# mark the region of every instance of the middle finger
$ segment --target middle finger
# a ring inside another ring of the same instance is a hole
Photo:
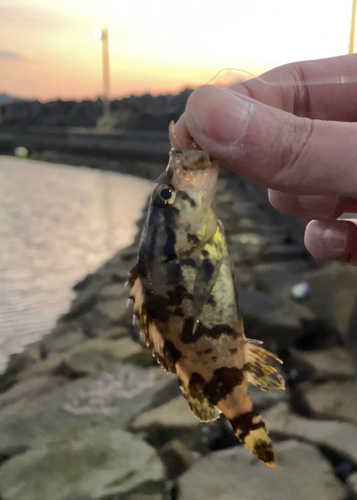
[[[268,194],[270,203],[274,208],[283,213],[310,220],[312,219],[321,220],[335,219],[339,217],[344,213],[357,213],[357,200],[350,198],[345,198],[334,195],[296,195],[270,189]]]

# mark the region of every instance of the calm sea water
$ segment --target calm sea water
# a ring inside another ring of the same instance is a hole
[[[71,287],[88,273],[94,271],[119,249],[131,243],[136,231],[135,222],[140,216],[143,206],[152,187],[150,182],[130,176],[79,167],[52,164],[3,156],[0,160],[0,372],[4,367],[9,354],[21,350],[23,346],[38,339],[50,330],[59,315],[67,311],[72,297]]]

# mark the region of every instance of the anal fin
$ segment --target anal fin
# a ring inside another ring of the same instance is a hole
[[[282,362],[279,358],[269,351],[259,346],[257,341],[248,339],[245,348],[246,361],[248,365],[247,376],[247,381],[264,391],[268,391],[270,392],[285,389],[285,382],[283,378],[277,370],[272,364],[274,361],[282,364]]]
[[[196,417],[202,422],[208,422],[213,421],[219,418],[221,412],[218,408],[214,406],[201,394],[197,390],[193,391],[190,391],[187,385],[185,385],[180,379],[180,388],[191,410]]]

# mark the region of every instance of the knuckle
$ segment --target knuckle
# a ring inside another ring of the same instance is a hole
[[[277,169],[273,175],[272,182],[274,189],[282,189],[290,185],[297,185],[302,186],[304,183],[304,177],[306,177],[306,165],[308,161],[309,151],[309,146],[314,137],[315,129],[315,121],[305,118],[292,117],[292,119],[288,121],[283,125],[275,138],[273,146],[277,154]]]

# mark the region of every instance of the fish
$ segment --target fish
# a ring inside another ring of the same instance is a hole
[[[274,365],[282,362],[276,355],[263,348],[260,341],[246,338],[224,227],[216,215],[215,197],[219,168],[219,164],[193,142],[186,148],[180,146],[171,121],[169,129],[171,147],[167,168],[160,176],[151,195],[147,216],[140,240],[137,263],[128,275],[128,282],[131,286],[130,297],[133,303],[133,312],[140,330],[157,361],[164,369],[176,375],[179,381],[181,391],[194,415],[202,422],[214,421],[222,414],[228,419],[236,436],[246,448],[267,465],[273,467],[275,462],[273,447],[265,424],[260,415],[254,408],[249,393],[248,382],[265,391],[285,390],[284,379]]]

